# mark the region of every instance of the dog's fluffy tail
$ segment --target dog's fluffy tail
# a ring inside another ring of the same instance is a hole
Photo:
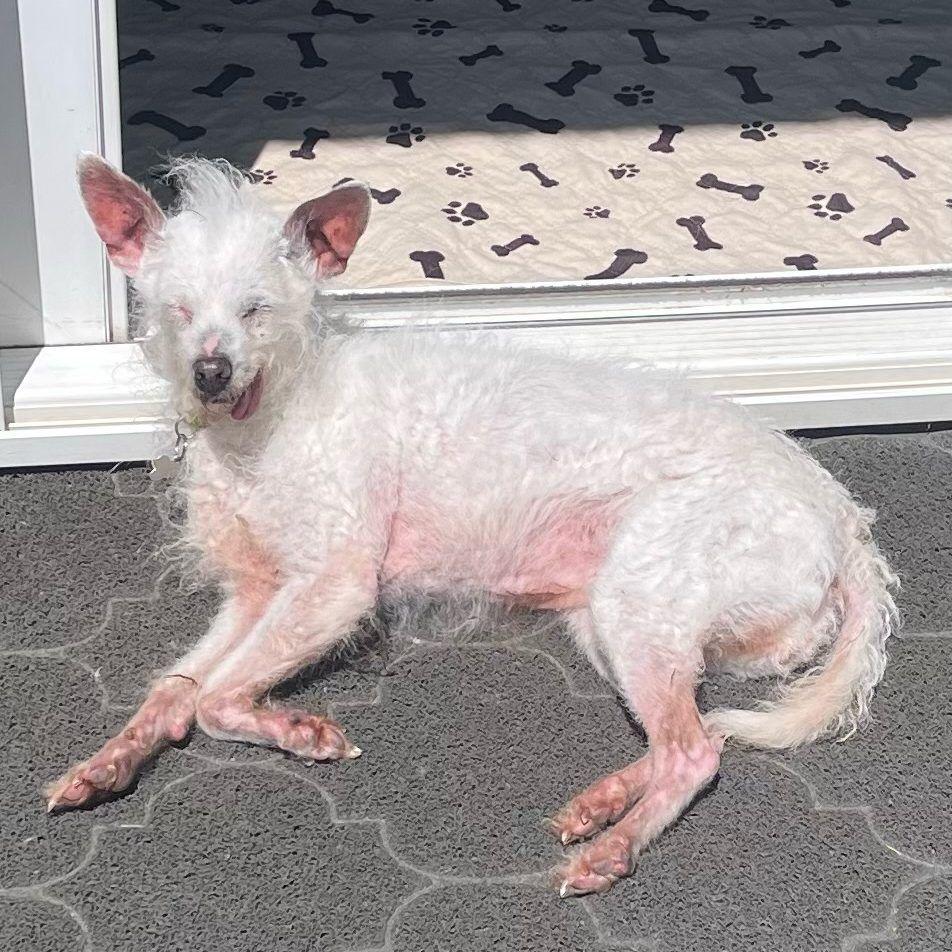
[[[744,744],[765,748],[790,748],[806,743],[827,732],[846,738],[867,718],[871,694],[883,675],[886,662],[885,644],[898,620],[892,592],[899,582],[869,536],[873,513],[854,509],[843,544],[841,564],[834,586],[840,609],[839,633],[823,663],[787,685],[776,701],[763,702],[756,710],[717,709],[705,716],[705,724],[713,731]]]

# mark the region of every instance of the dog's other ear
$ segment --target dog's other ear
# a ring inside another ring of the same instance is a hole
[[[283,231],[296,253],[309,252],[315,261],[315,277],[322,278],[333,276],[343,272],[352,253],[369,220],[370,208],[370,192],[365,186],[355,184],[336,188],[321,196],[301,204],[288,218]]]
[[[138,271],[143,251],[150,238],[162,228],[165,220],[163,212],[149,193],[130,178],[114,168],[99,156],[91,153],[84,153],[79,158],[77,172],[80,189],[84,204],[98,234],[105,244],[110,261],[130,277]]]

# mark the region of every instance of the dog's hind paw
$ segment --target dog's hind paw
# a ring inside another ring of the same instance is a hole
[[[605,892],[619,879],[631,874],[633,862],[630,842],[622,836],[605,833],[576,852],[565,866],[556,872],[555,880],[559,885],[559,893],[562,898]]]

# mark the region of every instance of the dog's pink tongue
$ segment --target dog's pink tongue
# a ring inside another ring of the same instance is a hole
[[[263,379],[260,370],[249,387],[244,391],[230,412],[232,418],[239,421],[249,418],[257,409],[260,401],[263,384]]]

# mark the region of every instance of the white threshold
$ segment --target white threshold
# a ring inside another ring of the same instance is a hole
[[[424,289],[325,293],[325,305],[363,325],[381,330],[421,322],[451,330],[481,328],[505,341],[630,362],[645,360],[685,372],[715,391],[747,405],[772,424],[788,430],[952,420],[952,270],[924,268],[874,276],[834,273],[687,279],[648,282],[492,287],[428,287]],[[4,382],[7,430],[0,433],[0,466],[30,466],[148,459],[170,446],[163,385],[147,372],[134,342],[0,351],[0,376]]]

